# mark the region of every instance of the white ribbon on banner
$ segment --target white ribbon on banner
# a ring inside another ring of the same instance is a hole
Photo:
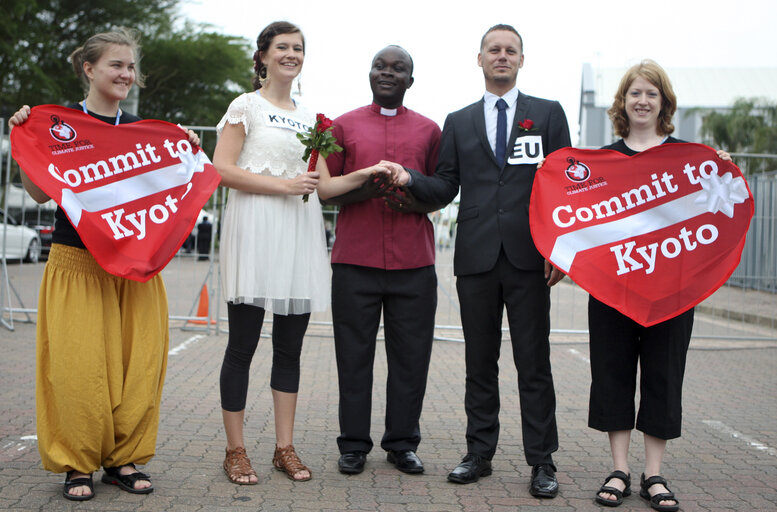
[[[63,188],[62,193],[61,206],[75,227],[79,225],[81,216],[83,211],[94,212],[105,210],[170,189],[189,183],[195,173],[204,172],[204,164],[210,162],[203,151],[199,151],[195,154],[188,152],[179,153],[181,163],[169,166],[111,183],[100,187],[77,193],[67,188]]]
[[[703,214],[720,212],[733,219],[734,205],[743,203],[750,195],[743,177],[733,178],[732,173],[726,173],[722,178],[715,174],[711,174],[707,177],[700,177],[701,190],[645,211],[607,223],[588,227],[564,234],[557,238],[550,256],[550,261],[566,274],[571,267],[577,253],[603,245],[617,242],[629,238],[649,233],[693,218]]]

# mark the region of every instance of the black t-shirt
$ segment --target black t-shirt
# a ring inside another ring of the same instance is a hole
[[[70,222],[61,207],[58,207],[55,213],[55,228],[52,234],[52,242],[79,248],[86,248],[82,241],[76,230]],[[123,111],[119,119],[119,124],[125,124],[141,120],[141,118]],[[97,119],[111,125],[115,124],[116,120],[115,116],[102,116],[89,111],[88,114]],[[77,110],[82,110],[81,104],[76,103],[67,106]]]
[[[600,149],[609,149],[617,151],[627,155],[627,156],[631,156],[640,153],[628,147],[622,138],[617,141],[609,145],[603,147]],[[670,136],[662,143],[681,143],[686,142],[675,138]]]

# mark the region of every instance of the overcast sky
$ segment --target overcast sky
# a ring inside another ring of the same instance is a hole
[[[523,36],[525,63],[518,76],[518,86],[523,93],[561,101],[569,120],[573,144],[577,142],[577,124],[583,63],[590,63],[595,67],[627,67],[649,57],[666,67],[777,67],[777,7],[773,0],[741,0],[717,3],[706,0],[655,0],[651,2],[562,0],[458,1],[395,0],[380,2],[361,0],[302,0],[283,2],[232,0],[189,0],[182,8],[182,15],[194,21],[211,23],[214,31],[245,37],[254,43],[260,30],[274,20],[288,20],[300,26],[306,38],[306,57],[302,74],[302,101],[311,109],[333,117],[372,101],[367,77],[374,53],[389,44],[398,44],[408,50],[415,61],[415,83],[405,96],[405,105],[442,124],[447,114],[480,99],[484,90],[482,71],[476,64],[480,38],[489,27],[500,22],[513,25]]]

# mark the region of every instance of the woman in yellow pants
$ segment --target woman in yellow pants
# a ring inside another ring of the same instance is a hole
[[[145,494],[154,491],[149,476],[137,470],[135,464],[145,464],[154,455],[162,389],[166,367],[169,336],[166,291],[160,274],[142,283],[109,274],[99,266],[62,210],[58,207],[52,246],[41,284],[38,313],[36,390],[38,443],[44,468],[55,473],[67,472],[63,493],[66,499],[80,501],[94,497],[92,473],[103,466],[102,482],[117,485],[127,492]],[[69,106],[104,122],[117,125],[141,120],[135,116],[122,111],[119,105],[135,82],[142,87],[142,76],[137,72],[138,44],[131,31],[122,30],[94,35],[70,56],[73,66],[88,91],[85,100]],[[45,202],[50,198],[21,171],[25,188],[36,201]],[[31,109],[25,105],[8,121],[11,128],[26,122]],[[189,130],[189,141],[199,145],[198,137]]]

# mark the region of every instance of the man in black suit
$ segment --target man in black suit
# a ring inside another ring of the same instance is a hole
[[[541,257],[531,238],[528,215],[530,195],[537,164],[550,152],[571,145],[566,115],[559,103],[525,95],[516,88],[517,72],[523,65],[523,42],[517,31],[509,25],[495,25],[483,37],[477,63],[483,68],[486,90],[483,99],[448,116],[444,126],[437,169],[432,177],[408,169],[397,169],[399,184],[406,185],[417,199],[434,204],[448,204],[461,190],[454,263],[465,343],[466,372],[467,456],[447,477],[454,483],[471,483],[491,473],[491,461],[496,449],[499,431],[498,361],[500,350],[503,312],[506,306],[514,360],[517,368],[525,458],[533,468],[530,492],[537,497],[553,498],[559,493],[552,454],[558,447],[554,391],[550,362],[549,333],[550,288],[564,276]]]

